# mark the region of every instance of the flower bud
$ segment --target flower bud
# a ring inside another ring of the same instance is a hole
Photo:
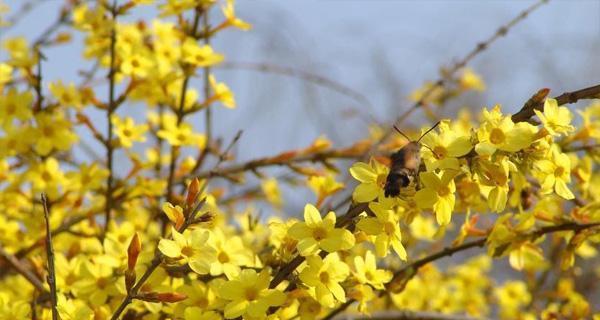
[[[188,188],[187,196],[186,201],[186,205],[189,207],[193,206],[197,198],[200,191],[200,183],[198,179],[194,178],[189,185]]]
[[[128,270],[134,270],[139,254],[141,251],[141,243],[138,236],[137,232],[136,232],[131,240],[127,251],[128,255]]]

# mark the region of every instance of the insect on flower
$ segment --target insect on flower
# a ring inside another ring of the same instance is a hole
[[[409,143],[391,155],[391,166],[384,188],[384,193],[386,197],[395,197],[400,195],[400,190],[409,186],[418,177],[419,169],[421,164],[420,151],[421,146],[420,142],[423,137],[438,126],[440,122],[439,121],[420,136],[418,140],[412,140],[394,125],[394,129],[407,139]],[[424,146],[430,149],[427,145],[422,145]]]

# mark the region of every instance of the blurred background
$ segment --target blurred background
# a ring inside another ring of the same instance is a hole
[[[490,37],[498,29],[536,1],[523,0],[501,1],[449,0],[445,1],[303,0],[237,0],[236,14],[254,26],[248,33],[232,29],[220,33],[212,43],[216,50],[225,54],[227,63],[215,70],[217,79],[228,84],[236,95],[237,110],[214,108],[214,133],[229,142],[238,130],[245,130],[241,140],[235,147],[238,162],[307,146],[317,137],[324,135],[333,141],[335,147],[343,147],[368,136],[368,124],[376,122],[388,125],[412,104],[408,96],[426,82],[437,80],[441,67],[448,67],[471,51],[477,43]],[[469,65],[485,81],[487,89],[482,92],[470,92],[449,102],[442,111],[445,116],[453,118],[461,107],[479,109],[501,103],[505,112],[516,112],[531,95],[541,88],[550,87],[552,96],[597,84],[600,78],[600,0],[553,0],[538,9],[474,59]],[[5,17],[17,16],[13,26],[0,29],[0,39],[21,34],[33,41],[56,19],[63,0],[3,0],[12,9]],[[45,49],[47,60],[43,65],[45,82],[60,79],[67,82],[79,80],[79,71],[88,70],[92,64],[81,57],[81,34],[74,32],[72,44]],[[310,192],[286,189],[284,213],[298,215],[305,203],[314,199]],[[345,94],[297,77],[257,70],[258,66],[273,70],[291,70],[344,88]],[[142,121],[146,111],[140,104],[119,108],[119,113]],[[417,110],[404,126],[428,126],[432,124]],[[146,7],[123,19],[133,22],[156,14],[155,10]],[[204,118],[201,114],[190,120],[202,131]],[[506,267],[498,274],[502,278],[513,275]],[[201,92],[202,85],[200,78],[190,83]],[[97,119],[98,128],[105,128],[104,115]],[[286,171],[275,168],[267,172],[277,175]],[[214,22],[221,20],[221,13],[214,10]],[[6,58],[6,52],[0,49],[0,60]]]

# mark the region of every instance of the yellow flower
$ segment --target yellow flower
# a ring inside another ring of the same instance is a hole
[[[225,16],[226,20],[218,29],[223,28],[230,25],[238,28],[245,31],[251,29],[252,25],[236,17],[234,7],[234,0],[227,0],[226,5],[222,7],[222,11],[224,16]]]
[[[508,281],[500,287],[495,289],[494,293],[499,302],[500,310],[500,319],[513,319],[518,318],[518,316],[521,312],[521,308],[527,306],[531,300],[531,296],[527,288],[526,284],[520,281]]]
[[[399,220],[394,211],[389,209],[378,203],[372,203],[368,206],[375,215],[375,217],[366,217],[362,219],[357,223],[357,227],[361,230],[372,236],[376,236],[375,241],[376,254],[381,257],[386,256],[391,246],[398,256],[403,260],[407,260],[407,253],[401,242],[402,238],[399,224]]]
[[[478,154],[483,155],[492,155],[496,150],[500,150],[510,152],[515,152],[528,147],[533,141],[538,128],[526,122],[513,123],[510,116],[503,116],[500,110],[500,106],[496,105],[490,112],[486,108],[483,112],[484,122],[477,131],[477,135],[479,142],[475,148]]]
[[[72,291],[75,297],[80,299],[84,299],[90,302],[94,306],[100,306],[105,304],[109,296],[118,294],[119,290],[117,287],[117,278],[115,277],[113,265],[106,259],[99,258],[99,259],[84,261],[81,266],[80,279],[72,285]]]
[[[25,319],[30,318],[31,309],[30,304],[25,301],[16,301],[15,297],[8,294],[4,292],[0,292],[0,319]]]
[[[544,103],[544,109],[543,113],[536,109],[534,111],[546,129],[551,135],[555,136],[563,134],[567,134],[574,131],[576,129],[570,124],[573,116],[569,109],[565,107],[559,107],[555,99],[547,98]]]
[[[270,276],[269,271],[265,269],[257,274],[255,270],[249,269],[244,269],[235,279],[227,281],[217,288],[218,295],[222,298],[231,301],[224,307],[224,315],[226,319],[231,319],[243,316],[258,318],[264,317],[269,307],[282,305],[286,299],[286,295],[281,291],[274,289],[269,289]]]
[[[197,67],[206,67],[214,65],[220,63],[224,59],[223,55],[214,52],[211,46],[207,45],[199,46],[195,39],[191,38],[187,38],[184,42],[182,46],[182,55],[185,62]]]
[[[340,250],[346,250],[352,248],[355,243],[354,235],[349,231],[345,229],[335,228],[336,218],[335,212],[331,211],[322,219],[318,210],[312,204],[306,204],[304,211],[304,216],[305,222],[298,222],[288,229],[288,234],[293,238],[299,241],[297,247],[299,253],[303,256],[313,255],[320,249],[329,252],[334,252]]]
[[[4,85],[12,80],[12,77],[13,67],[5,63],[0,63],[0,90],[1,92],[4,86]]]
[[[349,170],[351,175],[360,182],[353,192],[353,199],[357,202],[370,202],[383,195],[383,190],[389,169],[385,166],[374,160],[371,160],[369,164],[361,162],[355,163]]]
[[[412,92],[409,97],[411,101],[415,102],[420,101],[424,98],[423,104],[428,104],[432,103],[433,104],[440,105],[446,99],[448,94],[444,88],[444,87],[440,86],[428,81],[421,87]]]
[[[215,253],[216,259],[210,263],[210,274],[214,276],[224,274],[231,279],[239,274],[241,266],[253,266],[253,253],[243,245],[242,239],[238,236],[229,237],[225,235],[221,229],[215,229],[208,240],[208,244],[216,250]]]
[[[339,284],[346,279],[350,272],[349,268],[345,263],[341,261],[336,253],[327,255],[324,260],[318,255],[307,257],[307,266],[301,272],[299,276],[300,280],[307,286],[315,289],[315,294],[316,298],[323,306],[332,307],[335,305],[335,300],[342,302],[346,302],[346,296],[343,287]]]
[[[209,77],[209,81],[211,88],[213,92],[213,96],[208,100],[217,100],[221,102],[225,107],[232,109],[236,107],[236,105],[233,93],[225,83],[221,82],[218,83],[212,73]]]
[[[93,318],[93,310],[90,308],[81,300],[69,299],[62,293],[57,293],[57,309],[60,315],[60,319],[67,320],[88,320]]]
[[[382,269],[377,269],[377,263],[375,257],[371,251],[366,251],[365,257],[357,256],[354,259],[354,264],[356,271],[354,274],[355,278],[362,284],[368,284],[372,286],[376,289],[383,290],[384,288],[384,284],[388,282],[392,279],[392,274],[390,271]]]
[[[120,71],[124,74],[137,78],[144,78],[153,72],[154,65],[150,59],[145,56],[137,53],[135,54],[126,55],[120,67]]]
[[[103,168],[97,163],[88,164],[83,162],[79,167],[77,171],[67,173],[67,177],[69,180],[69,187],[77,192],[83,193],[90,190],[95,190],[101,187],[106,180],[105,180],[108,175],[108,170]]]
[[[185,11],[194,8],[196,5],[197,0],[167,0],[165,4],[158,5],[160,10],[161,10],[160,15],[162,17],[172,15],[177,15],[181,14]]]
[[[120,145],[126,148],[130,148],[133,146],[133,142],[142,142],[146,141],[145,133],[149,129],[147,124],[136,125],[131,117],[127,117],[124,119],[122,119],[116,115],[111,116],[111,121],[114,127],[113,131],[117,136],[119,140]]]
[[[165,214],[172,223],[174,223],[176,229],[178,229],[182,226],[185,221],[185,217],[183,213],[183,209],[179,206],[178,205],[174,206],[170,203],[169,202],[165,202],[162,207],[162,209]]]
[[[455,202],[455,195],[456,187],[453,179],[455,175],[454,171],[446,170],[441,175],[430,172],[424,172],[420,174],[420,181],[423,182],[424,188],[420,189],[415,195],[415,199],[419,208],[433,208],[436,215],[436,219],[439,225],[447,225],[451,219],[451,214],[454,208]]]
[[[160,137],[168,141],[171,145],[175,146],[194,145],[196,144],[200,135],[194,134],[192,126],[190,124],[183,122],[177,125],[177,121],[175,117],[163,117],[163,129],[159,130],[157,134]]]
[[[324,199],[333,194],[343,189],[344,184],[337,182],[331,174],[328,174],[324,176],[310,176],[308,179],[308,185],[313,191],[317,196],[317,206],[320,206]]]
[[[261,181],[261,188],[267,199],[271,204],[277,208],[281,208],[283,201],[281,196],[281,192],[276,178],[270,178],[269,179],[265,179]]]
[[[535,166],[539,171],[539,179],[541,182],[541,190],[542,194],[547,194],[553,191],[557,194],[565,199],[573,199],[574,195],[567,186],[571,179],[571,163],[567,154],[562,153],[554,146],[551,153],[551,160],[542,159],[535,162]]]
[[[32,115],[31,111],[32,107],[33,96],[31,92],[27,91],[20,93],[14,88],[10,88],[7,93],[0,95],[0,124],[5,128],[15,125],[13,123],[14,118],[24,121],[30,119]]]
[[[62,80],[57,80],[59,81],[49,83],[49,90],[62,106],[74,107],[77,109],[81,109],[83,106],[83,99],[80,93],[73,83],[71,83],[67,86],[63,84]]]
[[[422,138],[421,143],[426,147],[421,149],[423,159],[429,171],[439,168],[448,168],[459,169],[459,162],[457,158],[465,155],[469,153],[473,147],[470,140],[471,138],[469,135],[463,134],[451,129],[449,121],[445,120],[439,123],[439,134],[433,131],[429,132]]]
[[[60,168],[59,163],[55,158],[49,157],[43,162],[32,167],[28,174],[29,179],[33,185],[33,190],[36,192],[47,192],[50,198],[58,194],[59,187],[65,185],[66,181],[65,177]]]
[[[484,91],[486,87],[485,84],[479,75],[475,73],[472,69],[466,68],[462,74],[459,79],[459,84],[462,89],[467,90],[471,90]]]
[[[481,191],[487,195],[488,205],[491,210],[497,212],[503,211],[507,202],[509,187],[509,175],[510,171],[517,171],[516,166],[506,157],[496,158],[494,162],[482,159],[478,163],[480,168],[476,171]]]
[[[196,229],[190,232],[185,232],[183,235],[172,228],[172,236],[173,240],[167,239],[160,239],[158,248],[164,255],[170,258],[179,260],[188,264],[193,271],[199,274],[208,274],[212,264],[216,259],[216,253],[215,249],[208,245],[207,241],[209,237],[209,231],[202,229]]]
[[[49,114],[45,112],[37,114],[35,118],[37,125],[33,133],[35,144],[34,148],[40,155],[47,155],[54,149],[64,151],[70,149],[72,144],[76,142],[78,139],[77,135],[71,131],[71,122],[66,119],[60,114]]]
[[[10,58],[9,63],[14,67],[28,68],[35,65],[37,62],[36,55],[34,51],[30,50],[29,46],[25,37],[13,37],[7,39],[3,41],[2,46],[8,51]]]

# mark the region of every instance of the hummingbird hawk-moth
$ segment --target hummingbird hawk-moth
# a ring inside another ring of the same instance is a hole
[[[420,149],[421,145],[420,142],[423,137],[438,126],[439,122],[438,122],[420,136],[418,140],[412,140],[394,125],[394,129],[406,138],[410,142],[391,155],[391,165],[390,170],[387,176],[384,188],[384,195],[387,197],[398,197],[402,188],[406,188],[417,179],[421,164]]]

